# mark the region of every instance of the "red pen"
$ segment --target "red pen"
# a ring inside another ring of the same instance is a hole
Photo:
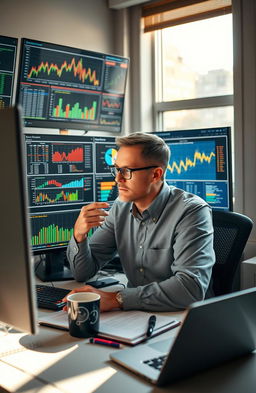
[[[121,344],[117,342],[110,340],[103,339],[97,338],[91,338],[90,337],[89,342],[93,344],[97,344],[109,346],[117,348],[120,348],[121,346]]]

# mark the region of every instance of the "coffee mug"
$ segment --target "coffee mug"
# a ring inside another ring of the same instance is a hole
[[[74,293],[67,296],[68,321],[69,323],[69,332],[71,336],[82,338],[86,338],[94,336],[98,333],[99,329],[100,303],[100,295],[95,293],[87,292],[77,292],[79,293]]]

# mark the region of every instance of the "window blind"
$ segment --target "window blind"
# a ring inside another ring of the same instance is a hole
[[[222,15],[232,12],[232,7],[231,0],[157,0],[143,6],[142,9],[142,16],[144,20],[144,32],[147,32],[194,21]]]

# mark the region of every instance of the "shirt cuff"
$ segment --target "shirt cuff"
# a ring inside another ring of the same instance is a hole
[[[120,290],[123,300],[123,310],[128,310],[141,309],[141,305],[139,305],[140,302],[138,300],[139,293],[138,288],[127,288],[121,291]]]
[[[74,262],[74,260],[77,255],[77,254],[82,253],[86,250],[87,250],[88,246],[87,241],[88,243],[88,239],[84,239],[86,240],[80,243],[77,243],[74,237],[75,236],[72,236],[69,242],[68,252],[70,260],[70,261]]]

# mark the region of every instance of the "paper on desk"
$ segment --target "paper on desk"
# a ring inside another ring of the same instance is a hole
[[[148,320],[152,313],[140,311],[113,311],[109,312],[100,313],[100,326],[98,336],[109,338],[124,342],[130,344],[136,344],[144,340],[148,324]],[[59,311],[48,314],[39,319],[39,324],[62,329],[68,330],[68,322],[67,313],[63,311]],[[154,336],[179,325],[180,322],[169,315],[162,315],[156,314],[156,324],[152,336]]]

